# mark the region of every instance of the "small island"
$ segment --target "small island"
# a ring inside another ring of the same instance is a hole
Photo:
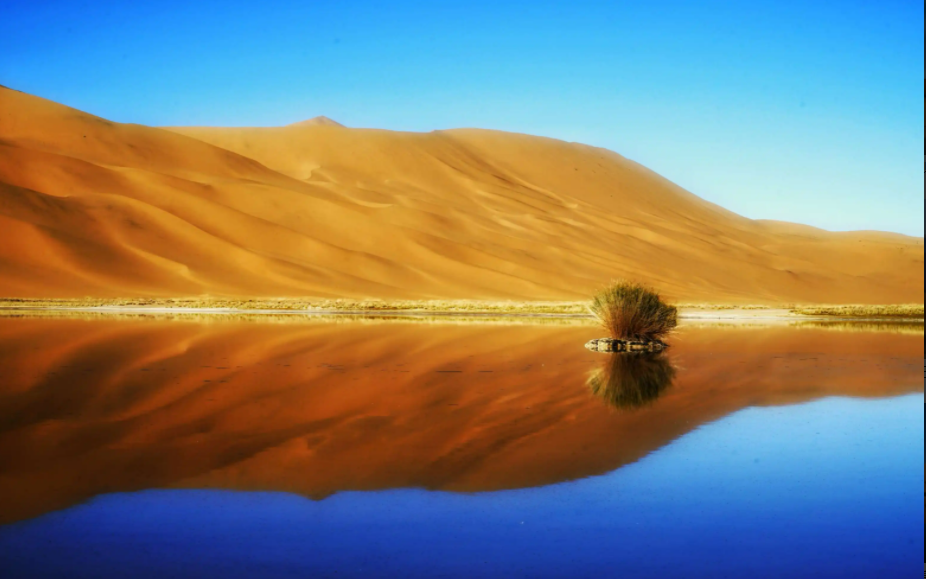
[[[620,280],[610,284],[595,295],[589,309],[611,336],[591,340],[584,345],[587,349],[599,352],[618,353],[649,352],[654,353],[664,351],[668,346],[664,339],[677,327],[678,317],[677,308],[664,302],[658,292],[642,283]]]

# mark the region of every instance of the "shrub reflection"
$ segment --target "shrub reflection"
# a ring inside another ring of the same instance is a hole
[[[609,355],[607,360],[588,377],[587,385],[593,393],[615,407],[626,409],[638,408],[652,403],[667,389],[671,386],[676,374],[676,370],[664,354],[642,353],[638,354],[617,353]]]

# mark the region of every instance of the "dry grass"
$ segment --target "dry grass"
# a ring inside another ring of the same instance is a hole
[[[848,318],[924,318],[924,304],[900,304],[898,305],[834,305],[800,306],[793,307],[791,311],[797,314],[811,316],[826,316]]]
[[[659,340],[668,335],[677,325],[677,308],[665,303],[657,292],[646,286],[635,282],[617,281],[594,295],[590,309],[613,339],[630,340]]]
[[[241,299],[204,296],[184,298],[86,298],[52,299],[0,298],[0,309],[65,309],[112,308],[222,309],[244,311],[331,312],[382,312],[519,315],[539,315],[589,317],[587,301],[500,301],[478,300],[386,300],[368,299],[364,300],[309,298],[271,298]],[[820,306],[782,305],[778,306],[686,303],[676,306],[681,310],[760,310],[783,309],[799,315],[868,318],[924,318],[924,305],[844,305]]]
[[[587,302],[547,301],[530,302],[463,300],[384,300],[370,299],[362,300],[340,299],[284,298],[243,299],[200,297],[196,298],[106,298],[40,299],[0,298],[0,308],[34,308],[45,309],[86,308],[167,308],[284,311],[328,312],[386,312],[484,314],[566,315],[587,316]]]
[[[685,309],[696,310],[725,311],[733,310],[756,311],[776,309],[787,309],[791,306],[779,306],[760,304],[722,304],[712,303],[708,304],[702,303],[680,303],[675,306],[680,310],[687,310]]]
[[[557,327],[590,327],[598,324],[591,316],[547,316],[490,314],[473,316],[420,313],[409,314],[400,312],[364,313],[353,314],[344,312],[320,313],[297,311],[236,310],[212,312],[179,309],[166,311],[154,310],[147,312],[128,309],[101,310],[91,309],[56,309],[52,308],[6,309],[0,307],[0,320],[9,319],[130,320],[144,320],[207,323],[231,323],[244,322],[294,324],[381,324],[385,323],[402,324],[425,324],[451,326],[478,325]]]

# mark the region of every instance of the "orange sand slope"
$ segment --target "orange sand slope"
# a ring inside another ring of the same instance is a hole
[[[712,205],[614,152],[538,137],[479,130],[457,130],[418,134],[344,128],[325,118],[278,128],[186,128],[170,130],[114,123],[26,94],[0,87],[0,295],[20,297],[125,297],[190,295],[514,299],[579,299],[610,279],[623,276],[645,279],[675,299],[720,302],[922,302],[924,240],[882,233],[830,233],[803,226],[749,220]]]

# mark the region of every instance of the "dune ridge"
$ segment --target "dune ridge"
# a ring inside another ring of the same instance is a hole
[[[11,297],[301,296],[400,299],[494,299],[549,300],[583,298],[614,277],[630,276],[654,284],[672,299],[724,303],[921,303],[923,286],[923,239],[875,232],[831,233],[804,226],[746,219],[703,200],[641,166],[607,150],[544,138],[474,129],[413,133],[345,128],[324,117],[276,128],[158,128],[116,123],[20,92],[0,87],[0,295]]]
[[[326,116],[317,116],[312,118],[287,125],[291,127],[308,126],[331,126],[344,128],[344,125]]]

